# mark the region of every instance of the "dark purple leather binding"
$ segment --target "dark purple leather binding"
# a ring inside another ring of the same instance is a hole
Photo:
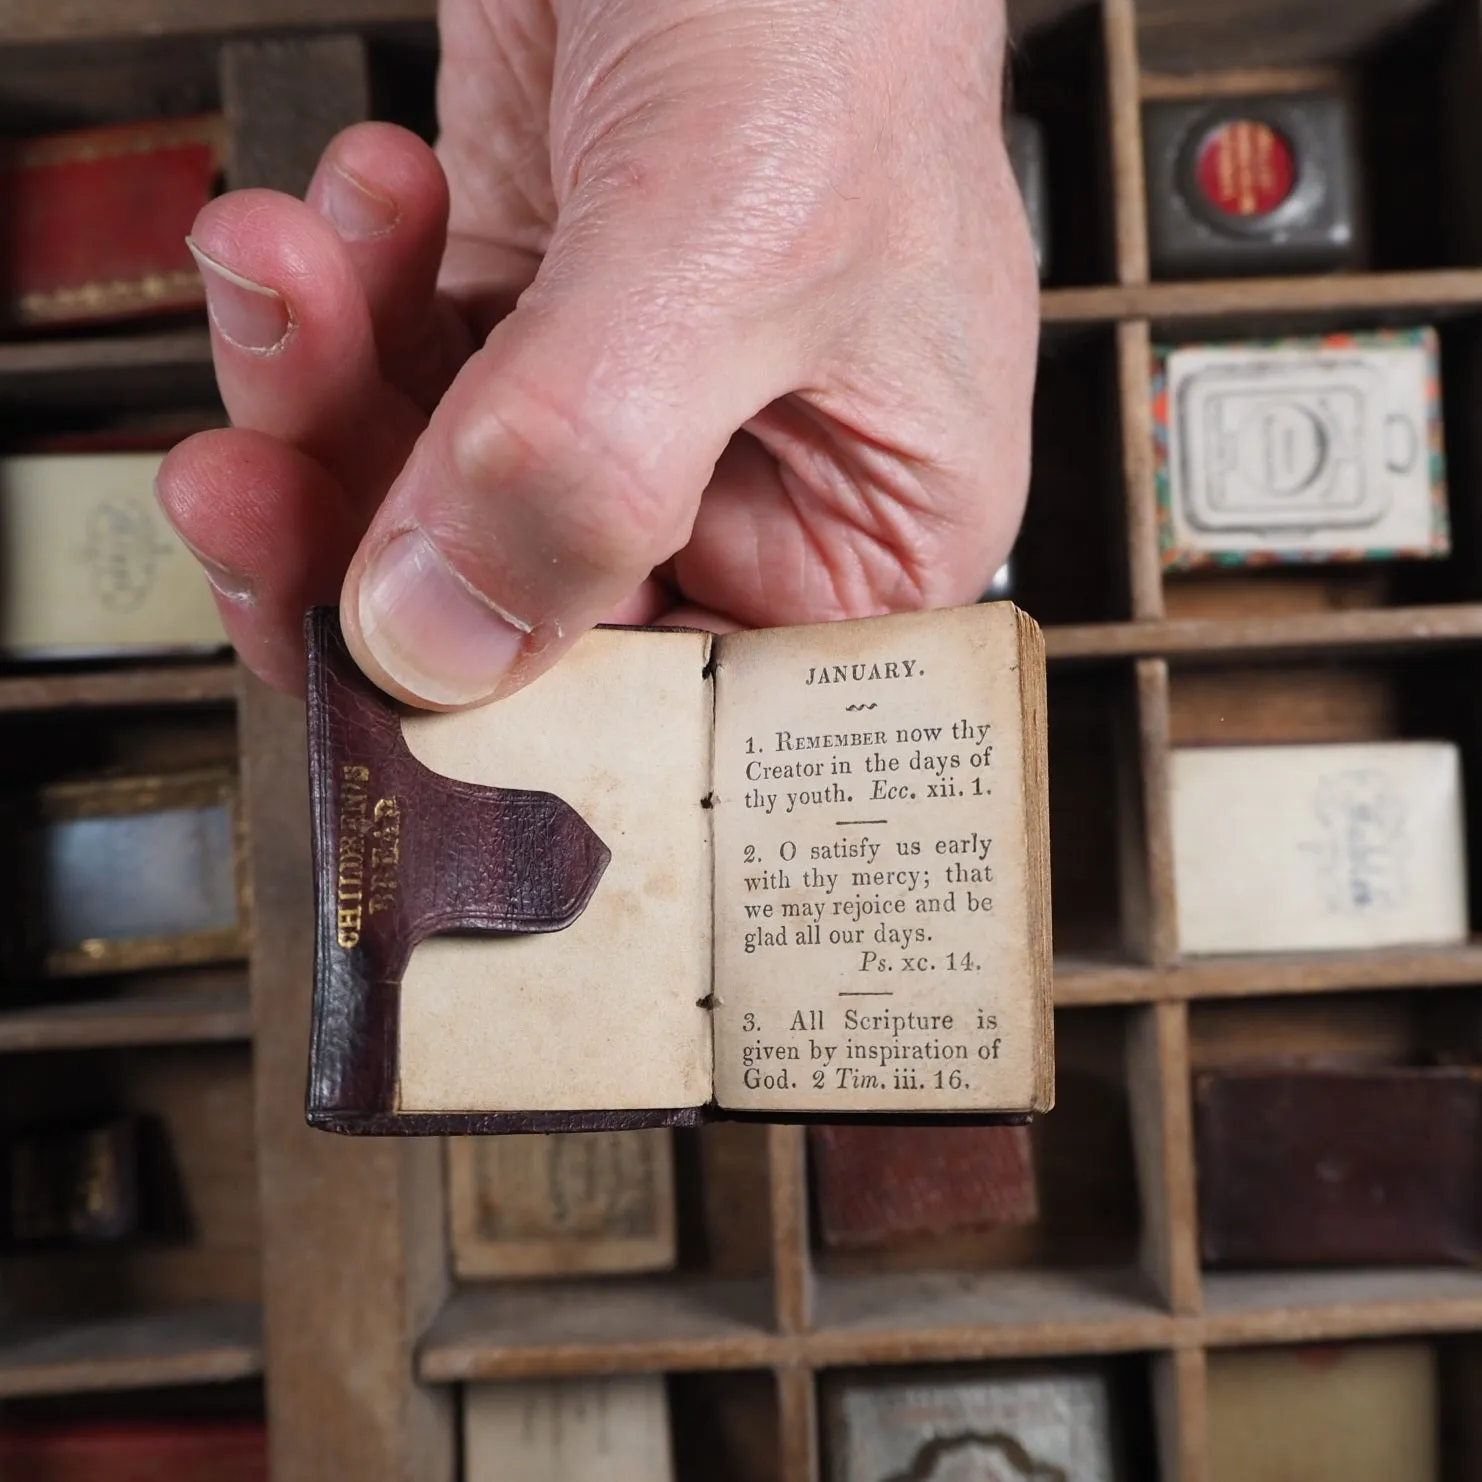
[[[1468,1068],[1395,1068],[1364,1070],[1242,1070],[1204,1073],[1195,1086],[1201,1249],[1207,1266],[1241,1266],[1472,1263],[1482,1254],[1482,1074]]]
[[[334,609],[316,609],[308,616],[310,784],[316,892],[316,970],[307,1105],[310,1124],[341,1132],[398,1133],[582,1130],[670,1124],[696,1119],[695,1109],[625,1112],[512,1112],[445,1115],[400,1115],[395,1105],[400,979],[414,946],[438,932],[530,933],[560,931],[579,918],[611,858],[607,847],[568,804],[547,793],[478,786],[434,774],[412,756],[403,739],[398,708],[360,673],[345,645]]]

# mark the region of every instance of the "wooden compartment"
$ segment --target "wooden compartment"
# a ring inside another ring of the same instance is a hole
[[[78,1125],[126,1113],[142,1118],[140,1157],[142,1228],[116,1245],[37,1252],[12,1251],[4,1258],[6,1305],[11,1319],[79,1318],[205,1306],[255,1303],[261,1286],[250,1058],[242,1046],[41,1054],[10,1059],[0,1086],[6,1134],[59,1125]]]
[[[1011,60],[1010,108],[1033,119],[1043,132],[1046,159],[1050,262],[1045,281],[1053,286],[1107,283],[1115,278],[1109,153],[1105,145],[1107,108],[1104,46],[1098,9],[1094,4],[1074,3],[1025,33]]]
[[[883,1465],[894,1467],[889,1477],[953,1476],[965,1458],[976,1458],[985,1475],[995,1475],[1004,1462],[1027,1475],[1104,1477],[1118,1479],[1156,1476],[1151,1365],[1145,1355],[1128,1354],[1109,1359],[1082,1359],[1059,1364],[1043,1362],[844,1369],[818,1375],[822,1446],[821,1476],[832,1482],[874,1482]],[[1062,1377],[1078,1387],[1073,1401],[1032,1400],[1010,1407],[1011,1421],[979,1424],[951,1419],[959,1401],[949,1400],[939,1408],[932,1395],[934,1386],[1009,1383],[1051,1387]],[[878,1384],[885,1396],[894,1388],[908,1391],[902,1400],[885,1400],[891,1414],[913,1429],[913,1453],[903,1467],[898,1451],[888,1457],[867,1439],[871,1407],[867,1391]],[[1030,1449],[1037,1438],[1050,1449],[1042,1456]]]
[[[668,1376],[667,1387],[673,1439],[676,1482],[781,1482],[782,1466],[778,1387],[770,1373],[744,1370],[735,1372],[678,1374]]]
[[[1450,552],[1443,558],[1207,566],[1188,571],[1164,570],[1162,581],[1163,610],[1172,618],[1238,620],[1254,616],[1291,618],[1447,603],[1475,603],[1482,595],[1482,519],[1478,516],[1482,455],[1472,410],[1482,375],[1482,319],[1474,310],[1440,307],[1438,313],[1402,316],[1359,307],[1341,314],[1276,315],[1264,317],[1253,331],[1222,324],[1153,326],[1154,345],[1217,344],[1274,336],[1307,337],[1340,331],[1430,325],[1438,329]]]
[[[1032,476],[1024,524],[1013,554],[1014,600],[1042,624],[1109,620],[1128,615],[1125,526],[1118,437],[1116,345],[1104,330],[1048,335],[1042,348],[1035,396]],[[1067,426],[1077,429],[1074,438],[1065,436]]]
[[[1466,165],[1477,120],[1476,20],[1461,3],[1394,0],[1345,8],[1340,16],[1316,2],[1271,8],[1253,25],[1249,7],[1236,3],[1191,8],[1174,0],[1146,0],[1136,8],[1143,102],[1312,92],[1337,93],[1352,112],[1359,200],[1358,248],[1344,272],[1426,269],[1478,263],[1476,186]]]
[[[814,1230],[814,1265],[827,1290],[831,1279],[868,1294],[861,1283],[877,1272],[947,1270],[1005,1273],[1016,1268],[1085,1269],[1129,1269],[1136,1264],[1141,1219],[1137,1201],[1126,1055],[1127,1015],[1122,1010],[1061,1010],[1056,1017],[1057,1085],[1055,1115],[1039,1120],[1031,1130],[1038,1214],[1031,1223],[902,1239],[868,1251],[828,1250]]]

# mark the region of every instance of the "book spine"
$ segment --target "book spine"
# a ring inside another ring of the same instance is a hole
[[[224,156],[225,122],[218,115],[195,118],[151,121],[38,138],[12,145],[0,159],[0,192],[8,227],[7,291],[1,311],[12,325],[28,328],[83,324],[197,308],[204,303],[203,285],[185,242],[197,214],[213,194]]]
[[[308,1119],[331,1130],[394,1130],[400,976],[417,942],[438,931],[545,932],[561,930],[581,915],[610,859],[609,850],[573,809],[548,793],[481,787],[438,776],[417,762],[406,746],[397,709],[357,668],[346,647],[333,609],[318,609],[307,618],[312,833],[316,890],[316,971],[308,1098]],[[423,1131],[474,1131],[454,1118],[449,1125],[423,1123]],[[509,1130],[552,1130],[526,1118],[514,1118]]]

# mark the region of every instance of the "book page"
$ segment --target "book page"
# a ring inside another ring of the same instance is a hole
[[[549,791],[576,808],[613,854],[584,914],[565,931],[534,935],[448,935],[416,946],[402,980],[399,1053],[400,1112],[633,1109],[696,1106],[711,1099],[708,1013],[699,1005],[710,989],[710,850],[707,812],[699,805],[708,790],[711,696],[703,675],[711,640],[707,634],[599,629],[581,640],[556,667],[511,698],[478,710],[406,717],[403,731],[414,757],[437,773],[483,785]]]
[[[729,636],[716,641],[716,726],[714,764],[717,1102],[727,1107],[810,1112],[1024,1110],[1048,1104],[1048,886],[1027,825],[1043,828],[1044,788],[1038,750],[1031,751],[1036,796],[1026,796],[1019,616],[1009,603]]]

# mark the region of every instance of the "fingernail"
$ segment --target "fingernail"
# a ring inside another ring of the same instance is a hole
[[[322,213],[335,227],[343,239],[353,241],[376,237],[390,232],[401,220],[401,212],[396,202],[370,189],[352,173],[332,165],[321,177],[318,206]]]
[[[202,274],[206,289],[209,314],[219,333],[231,344],[246,351],[262,354],[274,352],[285,342],[294,324],[286,300],[274,290],[249,279],[208,255],[188,236],[186,242]]]
[[[363,641],[387,675],[411,694],[436,705],[466,705],[491,697],[522,651],[528,630],[469,586],[420,530],[398,534],[374,557],[359,586],[358,615]]]
[[[208,582],[218,595],[229,601],[242,605],[250,605],[256,599],[256,588],[250,577],[231,570],[208,558],[197,555]]]
[[[212,588],[221,596],[230,601],[245,605],[255,600],[257,593],[256,585],[248,575],[232,570],[200,551],[177,530],[175,535],[199,564]]]

